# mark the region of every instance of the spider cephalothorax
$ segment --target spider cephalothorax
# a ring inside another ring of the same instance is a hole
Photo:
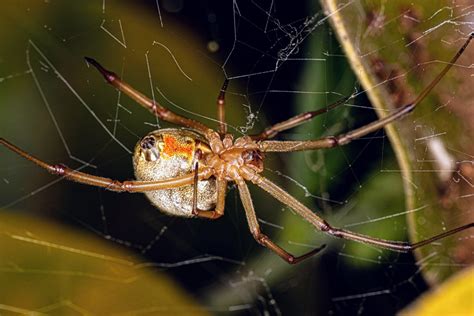
[[[203,161],[205,165],[213,169],[216,178],[228,181],[239,181],[246,180],[250,181],[254,174],[263,172],[263,156],[256,141],[247,136],[238,137],[234,142],[232,134],[225,134],[221,141],[218,133],[213,133],[210,137],[210,146],[213,152],[203,155]]]
[[[398,251],[408,251],[428,244],[469,228],[474,227],[474,223],[469,223],[413,244],[370,237],[332,226],[282,188],[263,176],[265,152],[289,152],[319,149],[345,145],[353,140],[378,130],[410,113],[429,93],[455,63],[474,36],[473,32],[458,52],[443,69],[419,95],[416,99],[383,118],[344,134],[324,137],[316,140],[290,141],[269,140],[280,132],[301,124],[316,116],[344,103],[347,99],[343,99],[321,110],[307,112],[271,126],[258,135],[238,137],[234,142],[232,135],[227,133],[227,126],[225,122],[224,99],[228,81],[224,82],[217,101],[219,128],[218,132],[203,124],[175,113],[158,104],[124,82],[114,73],[105,69],[95,60],[86,57],[87,62],[97,68],[106,81],[136,101],[158,118],[185,127],[178,129],[162,129],[151,132],[136,144],[133,159],[136,181],[118,181],[73,170],[62,165],[51,165],[31,155],[1,137],[0,144],[54,174],[62,176],[69,180],[105,188],[113,191],[142,192],[146,194],[153,204],[166,213],[180,216],[216,219],[224,214],[225,195],[228,182],[235,182],[241,199],[251,233],[260,244],[268,248],[289,263],[296,263],[319,252],[323,247],[317,248],[299,257],[295,257],[273,242],[261,231],[247,183],[250,182],[264,190],[282,203],[288,206],[317,229],[332,236]]]

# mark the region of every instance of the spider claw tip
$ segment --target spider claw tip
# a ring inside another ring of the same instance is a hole
[[[96,60],[90,57],[85,56],[84,58],[86,61],[88,63],[94,66],[98,66],[99,64]]]
[[[107,82],[111,83],[117,79],[118,77],[116,74],[104,68],[99,62],[94,59],[90,57],[85,56],[84,58],[88,64],[92,65],[93,66],[103,75]]]

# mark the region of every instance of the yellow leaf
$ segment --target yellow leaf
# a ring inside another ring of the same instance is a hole
[[[400,315],[409,316],[457,315],[455,316],[470,315],[474,315],[474,267],[469,268],[461,271],[449,279],[439,287],[436,287],[422,296],[414,303],[400,313]]]
[[[70,228],[36,219],[9,214],[3,210],[0,214],[0,247],[1,251],[0,262],[0,313],[7,311],[25,314],[68,314],[75,313],[99,315],[146,312],[150,313],[207,315],[206,311],[164,274],[149,269],[157,264],[146,263],[117,247],[98,238],[74,231]]]

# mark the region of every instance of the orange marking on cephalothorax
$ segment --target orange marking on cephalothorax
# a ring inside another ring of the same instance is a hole
[[[194,151],[195,144],[194,142],[188,143],[182,142],[172,135],[166,134],[163,137],[164,146],[161,153],[165,154],[168,158],[174,157],[172,156],[178,155],[183,156],[189,160],[192,160]]]

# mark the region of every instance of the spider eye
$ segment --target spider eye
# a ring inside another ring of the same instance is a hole
[[[252,166],[258,170],[263,170],[263,156],[261,152],[257,150],[253,149],[249,149],[251,150],[246,150],[242,152],[242,157],[245,163],[248,165]]]
[[[254,160],[260,160],[262,159],[262,155],[259,151],[255,150],[251,149],[253,150],[247,150],[242,153],[242,157],[246,162],[250,162]]]
[[[253,160],[254,154],[254,152],[250,150],[246,151],[245,150],[242,154],[242,158],[243,158],[245,162],[249,162],[249,161]]]
[[[155,161],[159,159],[160,158],[160,154],[159,150],[156,145],[157,141],[155,137],[151,136],[147,136],[140,141],[140,146],[142,150],[142,154],[143,154],[146,161]]]

